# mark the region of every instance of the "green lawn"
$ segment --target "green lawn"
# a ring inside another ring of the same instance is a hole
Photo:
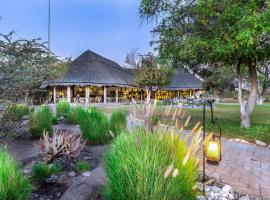
[[[217,104],[214,110],[214,116],[218,118],[218,121],[221,126],[222,130],[223,137],[230,138],[239,138],[247,140],[253,142],[257,139],[265,142],[270,144],[270,103],[266,103],[262,106],[256,106],[251,116],[251,127],[248,129],[244,129],[240,128],[240,110],[239,105],[235,104]],[[191,115],[191,122],[189,128],[199,121],[203,122],[202,121],[202,113],[203,115],[202,109],[183,109],[187,115]],[[207,109],[207,122],[206,127],[207,131],[216,131],[218,130],[217,126],[212,125],[210,121],[210,109]],[[125,111],[128,113],[131,107],[126,105],[125,106],[117,107]],[[162,109],[161,104],[158,104],[158,110],[161,111]],[[111,112],[111,109],[103,109],[109,112]]]
[[[257,139],[265,142],[270,144],[270,103],[266,103],[262,106],[256,106],[251,116],[251,127],[247,129],[240,128],[240,116],[239,105],[229,104],[217,104],[214,110],[214,116],[217,117],[219,123],[222,129],[223,137],[232,138],[241,138],[253,142]],[[191,124],[192,125],[199,121],[203,122],[202,121],[202,109],[184,109],[187,113],[189,115],[192,117]],[[207,120],[206,127],[207,131],[217,131],[219,128],[211,123],[210,109],[207,109]]]

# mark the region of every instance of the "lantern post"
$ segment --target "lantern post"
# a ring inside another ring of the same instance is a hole
[[[205,195],[205,184],[204,186],[205,180],[205,170],[206,166],[205,164],[206,162],[210,164],[218,165],[221,160],[221,128],[219,124],[217,122],[217,118],[214,119],[213,108],[213,100],[205,100],[204,104],[203,105],[203,192]],[[217,125],[219,129],[219,135],[213,135],[213,136],[210,141],[206,143],[205,141],[207,133],[206,132],[206,108],[209,104],[211,111],[211,123]]]

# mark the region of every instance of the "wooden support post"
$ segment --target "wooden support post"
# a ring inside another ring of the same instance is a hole
[[[190,95],[189,95],[191,98],[192,94],[192,90],[190,89],[189,93],[190,91]]]
[[[104,86],[104,103],[107,103],[107,86]]]
[[[116,89],[116,103],[118,103],[119,99],[118,100],[119,96],[118,97],[119,93],[118,88],[116,88]]]
[[[67,99],[70,104],[71,102],[71,90],[70,86],[67,86]]]
[[[85,89],[85,105],[88,106],[89,102],[90,90],[89,86],[86,86]]]
[[[53,86],[53,101],[55,105],[56,103],[56,86]]]

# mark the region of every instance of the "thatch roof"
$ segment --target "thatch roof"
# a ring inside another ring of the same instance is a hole
[[[61,78],[51,81],[45,83],[40,87],[45,88],[48,86],[64,86],[75,85],[84,86],[88,85],[107,86],[117,86],[132,87],[136,86],[134,79],[134,69],[123,68],[115,62],[93,52],[88,50],[83,53],[77,58],[69,64],[67,71]],[[170,85],[164,88],[168,90],[191,89],[199,89],[203,87],[202,84],[203,82],[194,75],[184,70],[177,70],[173,76],[172,80]]]
[[[77,58],[69,64],[67,71],[64,76],[54,81],[51,81],[48,83],[43,84],[43,87],[56,85],[57,86],[78,85],[82,86],[87,85],[96,85],[101,86],[105,85],[112,86],[110,85],[121,86],[133,86],[133,76],[122,68],[122,67],[115,62],[93,52],[88,50],[83,53]]]
[[[183,69],[177,69],[172,78],[171,83],[166,87],[164,87],[168,90],[175,90],[192,89],[199,89],[203,88],[203,82],[198,78],[194,75],[187,71]]]

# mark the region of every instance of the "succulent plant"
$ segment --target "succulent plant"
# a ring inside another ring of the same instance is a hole
[[[79,155],[85,144],[86,143],[81,141],[82,134],[79,132],[69,132],[55,129],[52,137],[49,136],[49,133],[45,132],[43,134],[43,138],[40,139],[39,146],[42,155],[45,162],[49,163],[53,161],[58,157],[63,155],[67,155],[70,159],[73,159]]]

